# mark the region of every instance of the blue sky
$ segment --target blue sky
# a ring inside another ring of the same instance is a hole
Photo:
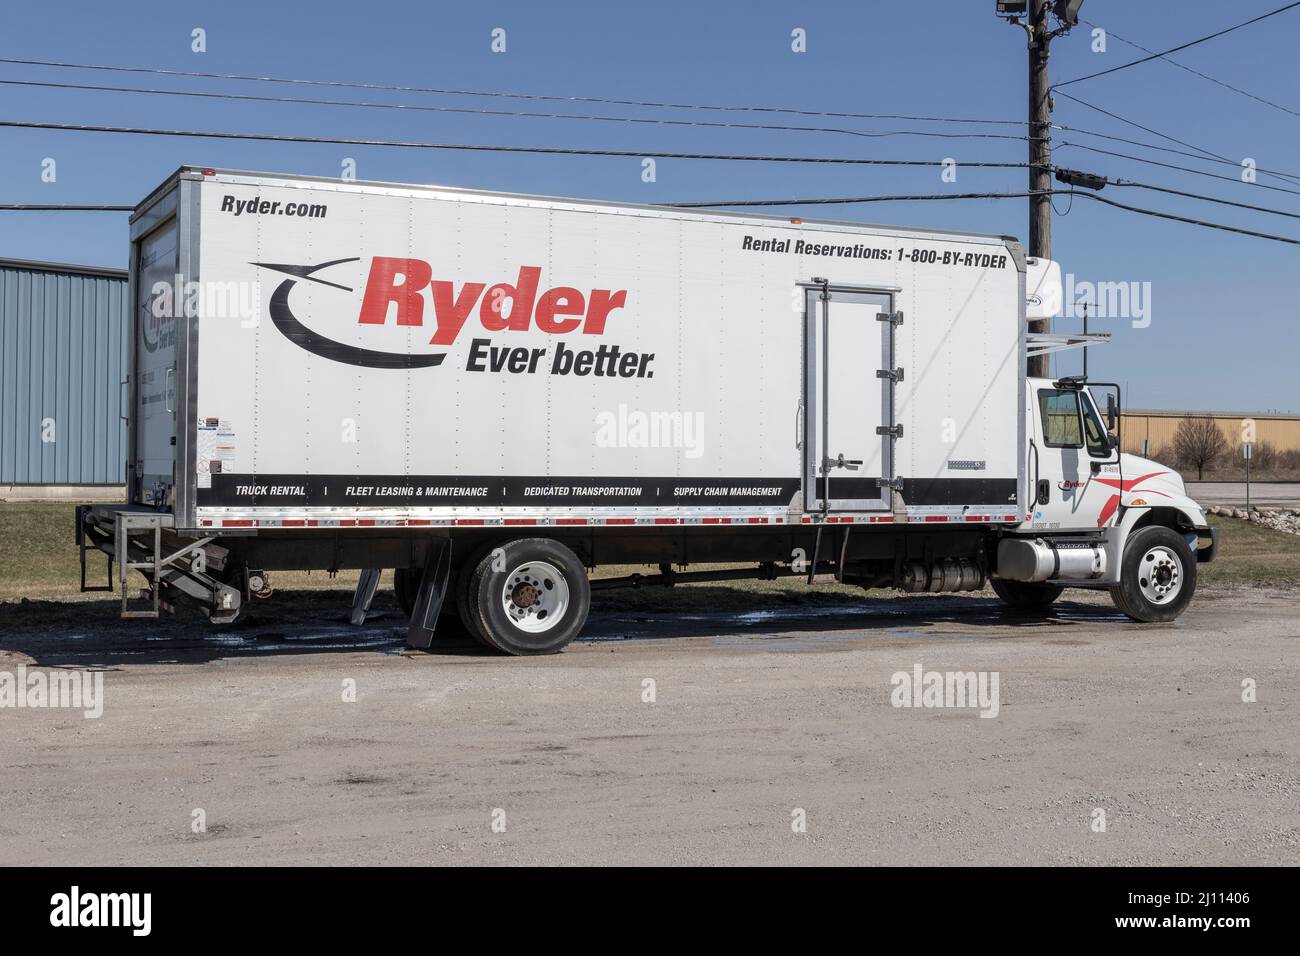
[[[918,2],[536,3],[253,3],[231,0],[197,7],[158,2],[9,4],[0,56],[478,90],[836,111],[1022,120],[1026,111],[1024,34],[994,17],[994,0]],[[0,202],[135,203],[180,163],[335,176],[350,156],[359,177],[641,202],[1024,190],[1026,171],[962,168],[962,162],[1025,160],[1026,146],[1015,140],[684,127],[251,102],[0,86],[0,115],[21,120],[416,140],[671,151],[903,158],[934,161],[933,169],[658,160],[656,183],[642,182],[640,160],[248,142],[0,129]],[[1053,256],[1079,281],[1151,283],[1151,322],[1141,329],[1126,320],[1098,323],[1115,341],[1091,353],[1091,375],[1124,383],[1129,406],[1257,411],[1299,410],[1295,288],[1300,248],[1141,217],[1086,201],[1058,198]],[[1235,160],[1250,157],[1262,168],[1300,174],[1300,117],[1263,105],[1162,61],[1067,87],[1068,92],[1173,137]],[[412,103],[506,110],[681,118],[893,131],[1018,133],[1016,126],[943,125],[740,113],[687,112],[462,96],[434,96],[0,65],[0,78]],[[1180,63],[1300,112],[1299,8],[1174,56]],[[128,242],[125,214],[0,212],[0,256],[125,266]],[[1086,20],[1159,51],[1281,6],[1281,0],[1150,2],[1086,0]],[[1058,130],[1054,160],[1062,165],[1299,213],[1300,196],[1151,166],[1060,145],[1074,141],[1238,178],[1239,170]],[[789,214],[1028,236],[1024,199],[795,208]],[[1129,188],[1110,187],[1102,194],[1126,203],[1300,238],[1300,222]],[[1052,77],[1055,82],[1109,68],[1142,55],[1111,34],[1104,53],[1093,52],[1089,26],[1082,26],[1053,44]],[[1064,125],[1171,146],[1168,142],[1058,97],[1054,120]],[[958,160],[957,183],[940,182],[940,162]],[[807,30],[807,53],[790,50],[794,28]],[[206,30],[207,53],[191,51],[191,30]],[[57,182],[41,182],[42,160],[57,161]],[[506,52],[490,50],[494,28],[505,29]],[[1300,184],[1261,176],[1259,182],[1300,191]],[[1078,371],[1071,354],[1055,370]]]

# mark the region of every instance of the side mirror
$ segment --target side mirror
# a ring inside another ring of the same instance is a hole
[[[1108,445],[1111,450],[1118,448],[1120,441],[1119,436],[1112,433],[1107,436],[1108,441]]]
[[[1112,393],[1107,395],[1107,429],[1113,432],[1116,426],[1118,415],[1118,404],[1116,400],[1116,396]]]

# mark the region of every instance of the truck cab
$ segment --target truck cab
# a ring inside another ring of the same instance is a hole
[[[1121,451],[1120,389],[1114,384],[1089,383],[1081,377],[1027,378],[1025,394],[1026,515],[1015,533],[1000,541],[994,587],[1003,600],[1020,607],[1048,604],[1066,587],[1108,588],[1118,608],[1139,621],[1169,621],[1177,617],[1190,601],[1195,590],[1197,564],[1213,560],[1217,545],[1217,531],[1209,527],[1204,510],[1188,496],[1181,475],[1166,465]]]

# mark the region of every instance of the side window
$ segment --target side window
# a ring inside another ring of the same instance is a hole
[[[1112,457],[1112,450],[1109,440],[1109,433],[1103,425],[1092,400],[1084,400],[1084,423],[1088,450],[1090,457],[1108,459]]]
[[[1043,389],[1038,392],[1044,440],[1047,447],[1068,448],[1080,448],[1084,445],[1078,392],[1070,390],[1059,390]]]

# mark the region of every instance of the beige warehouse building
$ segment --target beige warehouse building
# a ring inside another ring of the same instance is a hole
[[[1145,445],[1151,454],[1171,446],[1179,424],[1183,419],[1191,417],[1201,418],[1208,416],[1214,419],[1223,431],[1231,446],[1238,446],[1242,443],[1245,423],[1253,420],[1256,442],[1268,442],[1280,452],[1300,449],[1300,415],[1282,415],[1236,412],[1188,412],[1133,409],[1122,414],[1122,435],[1124,451],[1141,455]]]

